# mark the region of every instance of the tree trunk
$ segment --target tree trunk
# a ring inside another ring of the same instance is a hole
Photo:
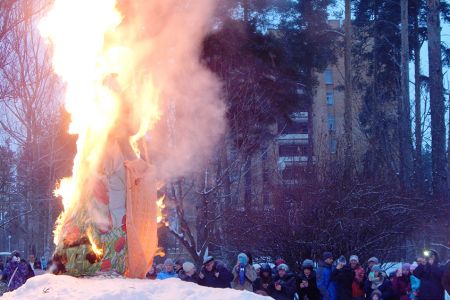
[[[443,92],[443,81],[441,56],[440,15],[440,5],[439,0],[428,0],[428,16],[427,20],[428,36],[429,73],[430,91],[431,128],[432,146],[432,181],[433,195],[435,199],[445,199],[447,192],[447,159],[445,149],[445,137],[446,133],[445,124],[445,112]]]
[[[351,12],[351,0],[345,0],[345,44],[344,56],[345,74],[345,97],[344,104],[345,102],[344,121],[345,143],[345,162],[344,177],[346,182],[351,184],[353,165],[353,144],[352,140],[353,136],[352,131],[352,94],[353,96],[352,87],[351,57],[352,43]]]
[[[414,40],[413,44],[414,50],[415,87],[415,155],[414,159],[415,165],[415,184],[416,190],[422,193],[424,190],[424,175],[423,171],[422,148],[423,139],[422,130],[421,94],[421,87],[422,83],[421,78],[421,65],[420,51],[421,47],[419,37],[419,14],[420,0],[416,0],[416,9],[414,19]]]
[[[409,85],[409,58],[408,21],[408,0],[401,0],[401,98],[398,103],[399,127],[400,157],[400,173],[402,186],[405,190],[410,191],[412,187],[413,175],[412,177],[413,167],[413,155],[411,131],[410,108]]]

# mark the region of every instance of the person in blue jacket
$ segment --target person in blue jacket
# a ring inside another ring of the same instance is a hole
[[[170,278],[178,278],[178,274],[175,272],[173,260],[171,259],[166,259],[164,263],[164,270],[158,273],[156,279],[162,280]]]
[[[336,290],[334,282],[331,279],[333,259],[333,256],[331,252],[324,252],[322,258],[322,259],[319,263],[316,273],[317,282],[317,286],[324,300],[337,300]]]

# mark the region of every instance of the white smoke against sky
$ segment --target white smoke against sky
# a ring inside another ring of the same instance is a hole
[[[159,92],[160,119],[146,137],[148,142],[150,162],[156,166],[159,176],[164,180],[186,175],[196,170],[207,162],[213,148],[224,132],[225,126],[225,107],[221,97],[221,83],[200,61],[203,40],[213,27],[216,0],[148,0],[137,1],[120,2],[119,7],[124,13],[123,29],[125,38],[133,40],[133,50],[136,54],[140,73],[144,73],[153,81]],[[135,31],[139,27],[142,31]]]

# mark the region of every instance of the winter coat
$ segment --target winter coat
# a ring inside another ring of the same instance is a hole
[[[442,278],[442,284],[444,288],[450,296],[450,262],[448,262],[444,272],[444,274]]]
[[[335,285],[335,283],[331,281],[332,266],[325,263],[326,262],[320,261],[316,272],[317,282],[317,286],[324,300],[337,300],[336,290]]]
[[[157,274],[156,279],[163,280],[171,278],[178,278],[178,276],[176,272],[174,271],[170,272],[164,271],[162,271]]]
[[[269,295],[269,288],[273,282],[271,273],[271,269],[270,272],[269,276],[266,277],[264,276],[262,270],[260,273],[260,277],[257,278],[253,283],[253,291],[255,292],[259,291],[263,291]]]
[[[378,289],[382,294],[382,299],[385,300],[398,300],[398,298],[395,294],[393,289],[391,281],[389,279],[385,278],[383,282],[378,288]]]
[[[184,270],[180,270],[178,273],[178,278],[182,280],[183,281],[195,283],[198,283],[198,279],[199,280],[197,272],[190,276],[185,273]]]
[[[420,300],[444,300],[445,295],[444,293],[444,289],[442,285],[442,279],[444,271],[443,267],[440,267],[438,261],[436,260],[433,265],[428,263],[425,265],[421,264],[414,270],[413,275],[417,277],[421,281],[420,292]]]
[[[275,276],[272,283],[269,288],[269,295],[276,300],[292,300],[294,299],[294,295],[296,291],[296,277],[292,274],[289,274],[289,273],[282,277],[282,278],[278,275]],[[275,284],[277,283],[281,285],[281,290],[279,291],[275,289]]]
[[[393,290],[396,296],[401,300],[408,300],[410,299],[409,295],[411,294],[411,287],[410,276],[407,276],[403,275],[400,277],[395,277],[393,280],[392,284]]]
[[[310,276],[308,278],[305,274],[300,274],[297,278],[297,291],[300,300],[308,299],[309,300],[321,300],[322,298],[319,290],[317,287],[317,281],[315,272],[312,272]],[[300,284],[306,281],[308,284],[308,286],[303,288],[300,287]]]
[[[17,262],[15,261],[10,261],[7,265],[4,271],[4,277],[6,277],[6,282],[8,286],[9,283],[9,287],[8,290],[11,291],[16,289],[23,285],[26,281],[29,275],[28,272],[28,265],[29,264],[24,261]]]
[[[252,265],[248,264],[245,267],[245,277],[244,282],[241,286],[240,281],[240,273],[239,266],[235,266],[235,267],[232,272],[234,277],[232,283],[231,281],[231,286],[233,289],[240,290],[246,290],[252,292],[253,290],[253,282],[256,280],[257,276],[256,271]]]
[[[363,268],[359,265],[353,270],[354,272],[354,276],[352,284],[352,297],[355,298],[359,298],[364,297],[364,284],[365,272]]]
[[[415,300],[419,299],[418,294],[419,296],[420,290],[420,285],[421,283],[419,279],[413,275],[411,275],[410,278],[411,286],[411,290],[410,299]]]
[[[375,277],[374,272],[370,272],[366,281],[365,286],[365,291],[367,296],[371,295],[373,291],[377,290],[378,289],[382,294],[382,296],[383,300],[398,300],[398,296],[396,299],[392,286],[392,283],[387,279],[385,274],[381,272],[379,277]]]
[[[352,300],[352,286],[354,275],[353,271],[350,266],[345,266],[340,269],[333,269],[331,276],[331,280],[336,283],[337,300]]]
[[[204,286],[216,288],[227,288],[231,287],[230,284],[233,279],[233,274],[226,268],[224,264],[218,261],[215,261],[212,271],[207,271],[205,267],[202,267],[201,272],[204,276],[202,280],[199,276],[198,284]],[[219,272],[219,276],[217,278],[215,275],[216,272]]]

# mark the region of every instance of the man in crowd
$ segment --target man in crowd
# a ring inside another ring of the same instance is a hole
[[[331,252],[323,252],[322,259],[319,263],[316,274],[317,280],[317,286],[324,300],[337,300],[335,285],[333,281],[332,283],[331,276],[332,270],[333,256]]]
[[[444,288],[442,284],[442,279],[444,272],[444,268],[439,265],[439,260],[438,253],[434,250],[430,250],[428,257],[418,259],[419,263],[418,267],[414,270],[413,275],[418,278],[421,282],[420,289],[420,300],[443,300],[445,296],[444,292]]]
[[[320,292],[317,287],[316,276],[314,269],[314,264],[312,260],[307,259],[302,262],[302,269],[300,274],[297,280],[297,292],[300,300],[321,300]]]
[[[286,264],[280,264],[277,268],[277,274],[274,278],[272,283],[269,289],[269,295],[276,300],[294,300],[294,295],[296,291],[296,279],[294,275],[290,273],[288,273],[289,269]]]
[[[269,288],[272,284],[273,283],[272,276],[272,272],[271,268],[269,264],[266,263],[261,265],[259,277],[254,281],[253,286],[253,291],[257,293],[264,296],[269,296]]]
[[[203,266],[199,274],[199,278],[198,283],[204,286],[218,288],[227,288],[231,287],[230,284],[233,279],[232,273],[227,269],[223,263],[214,260],[213,256],[209,256],[204,259]]]
[[[336,283],[337,300],[352,300],[352,285],[354,277],[354,273],[350,266],[348,265],[346,260],[344,256],[342,256],[338,259],[336,267],[332,272],[331,277],[332,281]]]
[[[183,258],[177,258],[179,259],[175,260],[174,267],[176,273],[179,274],[183,269],[183,265],[185,261]]]

